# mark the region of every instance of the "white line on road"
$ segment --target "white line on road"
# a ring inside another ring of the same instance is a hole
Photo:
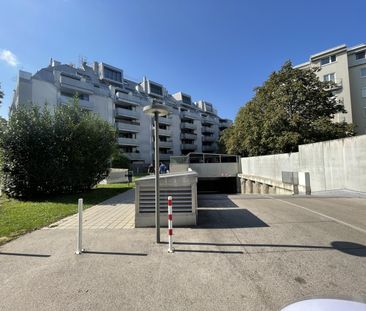
[[[302,208],[303,209],[313,213],[321,216],[332,220],[336,222],[344,225],[349,227],[366,234],[366,230],[361,228],[345,222],[337,219],[333,217],[323,214],[319,212],[314,211],[310,209],[295,203],[290,202],[276,198],[272,197],[274,199],[288,204],[291,205]]]

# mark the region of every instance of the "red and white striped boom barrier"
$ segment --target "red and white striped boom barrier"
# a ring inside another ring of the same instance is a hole
[[[173,227],[172,202],[172,196],[168,196],[168,238],[169,246],[168,251],[169,253],[173,253],[174,252],[173,243]]]

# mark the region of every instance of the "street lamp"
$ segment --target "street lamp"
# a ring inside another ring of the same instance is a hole
[[[149,115],[154,116],[155,136],[155,215],[156,237],[156,242],[160,244],[160,201],[159,178],[159,137],[158,133],[159,129],[159,116],[166,116],[169,112],[165,105],[159,104],[152,102],[152,104],[144,107],[143,112]]]

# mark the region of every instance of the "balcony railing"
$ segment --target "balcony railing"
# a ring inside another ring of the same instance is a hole
[[[124,152],[123,154],[127,156],[130,160],[141,160],[142,158],[141,154],[138,152]]]
[[[184,111],[180,113],[181,117],[181,118],[192,119],[198,119],[199,117],[200,116],[196,113],[185,111]]]
[[[222,121],[224,122],[219,122],[219,125],[220,129],[223,128],[227,128],[231,126],[231,122],[227,121]]]
[[[215,137],[211,136],[202,136],[202,141],[205,142],[214,142],[215,141]]]
[[[131,138],[119,137],[118,140],[118,144],[120,145],[124,145],[137,146],[138,144],[138,143],[136,138]]]
[[[214,133],[214,128],[208,127],[202,127],[202,133]]]
[[[159,117],[159,123],[164,124],[168,124],[169,126],[172,122],[172,118],[168,116],[169,117]]]
[[[170,153],[160,153],[159,158],[160,156],[160,160],[170,160],[170,157],[173,155]]]
[[[333,82],[332,85],[330,85],[324,89],[329,90],[335,90],[339,89],[343,87],[343,84],[342,79],[336,79],[328,82]]]
[[[197,136],[196,134],[186,133],[181,133],[181,139],[189,139],[194,140],[198,137]]]
[[[93,94],[93,85],[84,81],[80,79],[76,78],[75,79],[67,76],[61,75],[60,78],[61,89],[73,91],[71,92],[77,92],[83,94]]]
[[[201,121],[203,125],[208,124],[216,124],[217,122],[214,118],[208,117],[202,117],[202,120]]]
[[[216,151],[216,150],[215,146],[211,145],[212,146],[205,146],[203,145],[202,147],[202,151],[205,152],[212,152]]]
[[[197,149],[197,145],[195,144],[181,144],[181,150],[195,150]]]
[[[171,130],[167,129],[160,129],[159,127],[159,135],[166,136],[171,136]]]
[[[94,106],[95,105],[91,102],[86,100],[79,99],[78,102],[80,107],[84,109],[93,110]],[[72,102],[74,100],[71,98],[66,96],[62,96],[62,95],[58,97],[58,103],[61,104],[68,104]]]
[[[122,116],[129,117],[137,119],[139,118],[140,112],[135,110],[126,109],[122,108],[116,108],[116,116]]]
[[[148,102],[147,101],[139,97],[129,93],[130,94],[126,94],[121,92],[117,92],[115,97],[115,101],[120,102],[126,102],[132,105],[136,105],[134,106],[140,105],[144,105]]]
[[[117,128],[120,130],[128,131],[133,132],[139,132],[140,130],[140,125],[139,123],[135,123],[131,122],[132,123],[124,122],[121,121],[116,123],[117,124]]]
[[[159,146],[162,148],[171,148],[173,147],[173,143],[170,141],[159,141]]]
[[[181,129],[193,129],[193,130],[197,129],[197,126],[194,124],[186,122],[182,122],[181,125]]]

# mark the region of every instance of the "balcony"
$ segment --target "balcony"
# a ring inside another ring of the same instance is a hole
[[[214,118],[210,117],[202,117],[202,120],[201,121],[203,125],[207,124],[212,125],[217,123],[217,122]]]
[[[77,92],[81,94],[93,94],[93,85],[88,83],[87,82],[82,80],[79,77],[75,76],[75,78],[67,77],[69,76],[60,75],[60,78],[61,90],[70,91],[74,93]]]
[[[215,137],[211,136],[202,136],[202,142],[214,142],[216,140]]]
[[[206,146],[203,145],[202,147],[202,151],[205,152],[214,152],[216,151],[216,147],[214,145]]]
[[[215,132],[214,129],[215,128],[207,127],[202,127],[202,133],[214,133]]]
[[[172,156],[172,153],[160,153],[159,158],[160,156],[160,160],[165,160],[169,161],[171,156]]]
[[[197,149],[197,145],[195,144],[181,144],[181,150],[192,150],[192,151]]]
[[[130,160],[142,160],[142,157],[140,153],[138,152],[125,152],[122,154],[126,155],[129,159]]]
[[[159,135],[164,136],[171,136],[171,130],[165,129],[160,129],[159,127],[159,132],[158,130]]]
[[[193,119],[191,120],[198,119],[199,117],[197,113],[195,113],[187,111],[182,111],[180,115],[182,119]]]
[[[173,146],[173,142],[171,141],[159,141],[159,147],[162,148],[172,148]]]
[[[227,128],[231,126],[231,122],[227,120],[223,120],[225,121],[220,121],[219,124],[220,129],[225,128]]]
[[[196,134],[186,133],[181,133],[181,139],[187,139],[194,140],[198,137],[197,136]]]
[[[117,102],[128,103],[132,105],[138,106],[139,105],[146,105],[147,103],[147,101],[139,97],[132,94],[131,93],[127,94],[121,92],[117,92],[115,97],[115,101]]]
[[[132,118],[137,119],[139,118],[140,112],[135,110],[126,109],[122,108],[116,108],[116,116],[121,116],[128,117]]]
[[[137,140],[136,138],[131,138],[119,137],[118,140],[118,144],[121,145],[136,146],[138,145]]]
[[[118,130],[121,130],[129,132],[139,132],[140,130],[140,124],[138,123],[130,122],[132,123],[122,122],[116,122]]]
[[[86,100],[79,99],[79,106],[84,109],[91,110],[93,110],[94,106],[95,105],[91,102]],[[73,100],[71,97],[63,96],[62,95],[58,97],[58,103],[61,104],[68,104],[73,102]]]
[[[159,123],[164,124],[171,125],[172,121],[172,118],[170,117],[159,117]]]
[[[181,129],[191,129],[196,130],[197,128],[198,127],[194,124],[185,122],[182,122],[181,125]]]
[[[331,91],[340,89],[344,86],[343,85],[342,79],[335,79],[334,81],[330,81],[328,82],[333,82],[332,85],[330,85],[324,89]]]

